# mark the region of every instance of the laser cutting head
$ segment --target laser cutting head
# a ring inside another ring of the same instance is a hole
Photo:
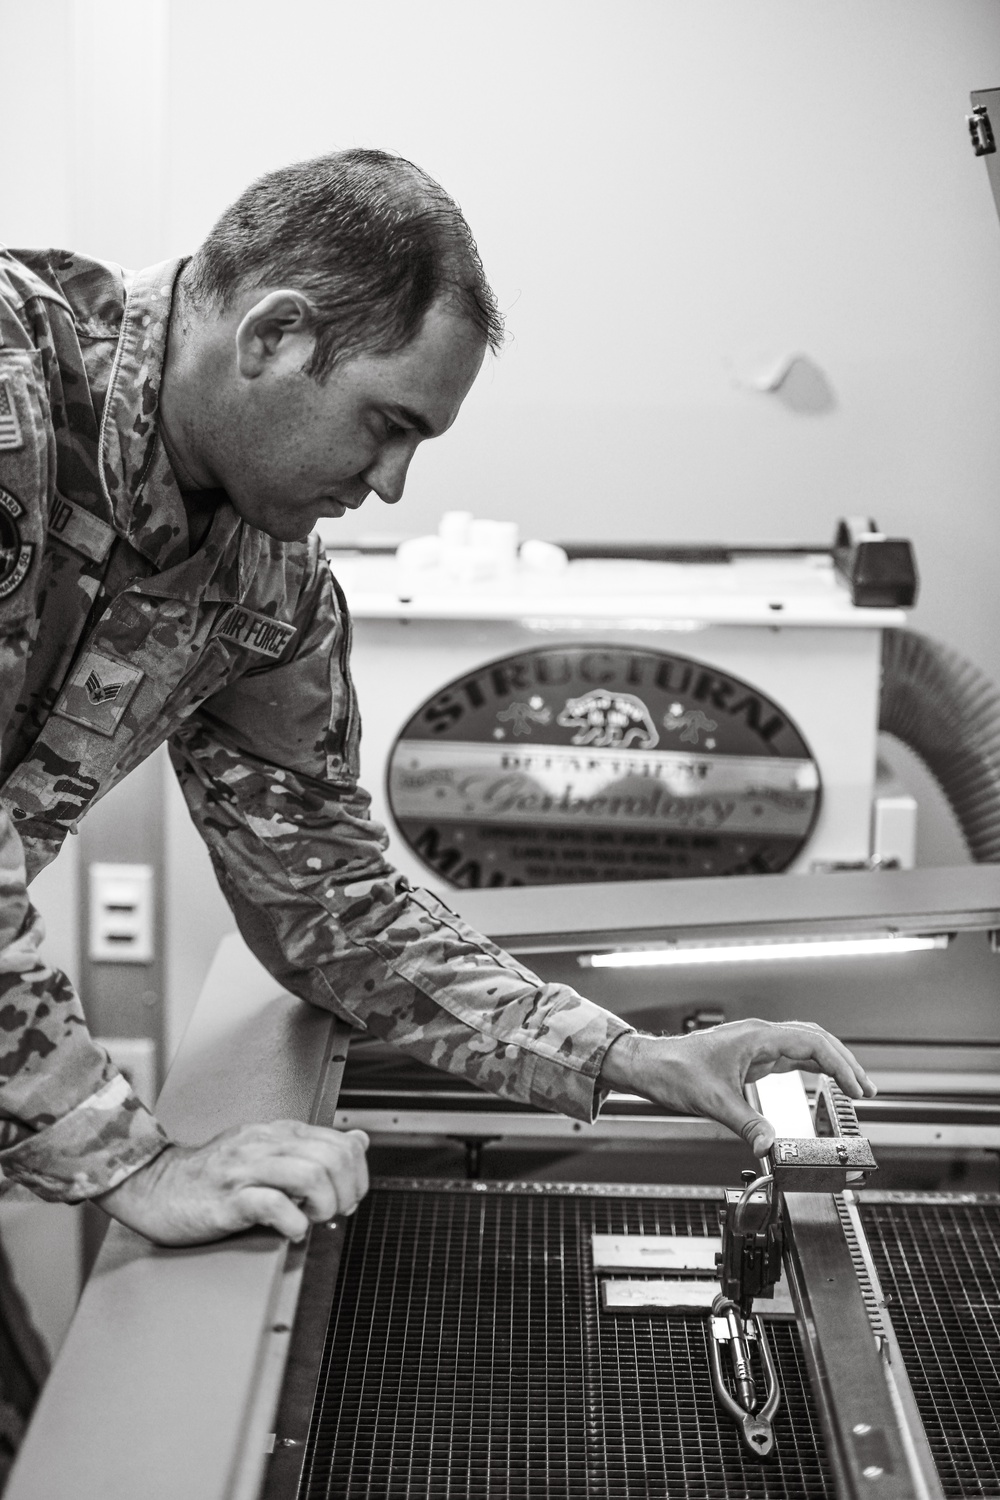
[[[710,1347],[713,1384],[718,1402],[740,1426],[746,1448],[759,1457],[769,1457],[774,1448],[771,1420],[781,1400],[761,1325],[751,1314],[755,1298],[771,1298],[781,1274],[784,1243],[782,1199],[785,1192],[833,1193],[864,1182],[877,1168],[868,1140],[862,1137],[852,1103],[832,1079],[820,1074],[815,1107],[815,1136],[778,1136],[760,1175],[747,1170],[742,1188],[726,1189],[725,1204],[720,1210],[722,1248],[716,1259],[721,1292],[713,1308],[713,1338]],[[751,1347],[757,1342],[767,1394],[760,1411]],[[728,1389],[718,1344],[726,1343],[733,1369],[732,1390]]]

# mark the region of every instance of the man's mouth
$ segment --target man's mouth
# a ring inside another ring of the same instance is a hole
[[[363,503],[363,499],[354,502],[350,502],[330,496],[324,499],[323,504],[327,514],[332,514],[336,517],[342,515],[348,511],[357,511]]]

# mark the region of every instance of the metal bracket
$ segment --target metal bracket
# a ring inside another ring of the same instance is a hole
[[[974,154],[979,157],[995,153],[996,149],[994,134],[986,106],[981,105],[974,108],[972,112],[966,117]]]
[[[713,1388],[720,1406],[738,1427],[747,1450],[759,1459],[771,1456],[774,1450],[773,1420],[780,1404],[780,1386],[763,1324],[759,1319],[744,1317],[734,1303],[721,1295],[715,1299],[711,1320],[710,1361]],[[757,1408],[757,1380],[751,1355],[751,1344],[756,1346],[763,1373],[766,1395],[763,1405]],[[739,1395],[738,1402],[730,1392],[723,1372],[720,1347],[723,1343],[728,1346],[733,1372],[733,1382]]]

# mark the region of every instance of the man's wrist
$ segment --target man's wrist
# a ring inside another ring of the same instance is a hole
[[[173,1143],[166,1142],[158,1153],[136,1167],[112,1187],[92,1200],[95,1204],[113,1217],[118,1217],[118,1209],[124,1211],[141,1202],[156,1186],[176,1149]]]
[[[626,1032],[617,1037],[608,1048],[601,1065],[600,1076],[600,1086],[622,1092],[638,1092],[637,1080],[639,1072],[639,1057],[643,1038],[638,1032]]]

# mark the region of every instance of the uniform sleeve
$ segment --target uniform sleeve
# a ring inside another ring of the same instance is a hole
[[[42,953],[43,923],[27,897],[24,847],[5,806],[0,801],[0,1174],[51,1200],[78,1201],[107,1191],[163,1150],[167,1138],[87,1031],[80,1001],[67,977],[46,965]],[[54,483],[54,445],[42,353],[33,346],[18,318],[0,295],[0,732],[6,729],[21,689],[34,623],[49,497]]]
[[[429,892],[414,888],[386,862],[387,835],[369,816],[369,797],[356,786],[358,726],[347,666],[347,614],[324,563],[317,561],[298,621],[299,637],[292,660],[245,676],[208,701],[171,741],[172,758],[194,819],[208,845],[218,877],[244,938],[272,974],[288,989],[487,1091],[590,1121],[598,1112],[600,1066],[612,1041],[632,1028],[564,985],[548,984],[472,929]]]

